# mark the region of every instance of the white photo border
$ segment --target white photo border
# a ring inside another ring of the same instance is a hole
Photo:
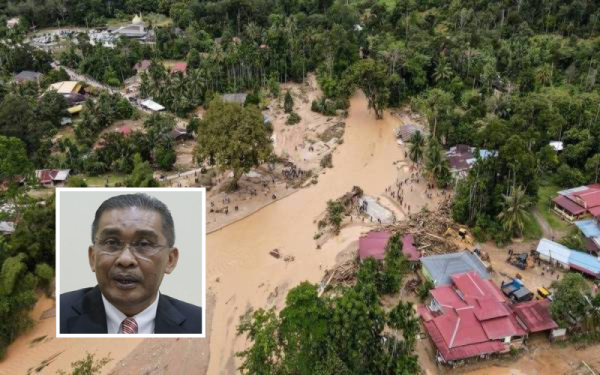
[[[56,222],[55,235],[56,248],[55,271],[56,318],[56,337],[59,338],[206,338],[206,332],[207,328],[206,323],[206,255],[206,190],[204,187],[200,188],[175,188],[169,187],[153,188],[74,188],[58,187],[56,190],[55,218]],[[133,335],[117,334],[61,334],[60,331],[60,197],[62,192],[79,192],[125,192],[129,193],[144,192],[163,192],[176,193],[177,191],[186,192],[201,191],[203,200],[202,215],[202,275],[203,279],[202,288],[202,334],[137,334]]]

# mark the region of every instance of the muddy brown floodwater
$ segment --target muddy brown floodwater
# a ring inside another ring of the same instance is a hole
[[[338,251],[354,241],[364,228],[356,226],[343,231],[341,235],[327,242],[321,249],[317,251],[313,237],[316,232],[315,218],[324,210],[327,199],[334,199],[351,190],[354,185],[360,186],[369,195],[378,196],[383,194],[386,187],[395,181],[398,171],[392,162],[403,159],[403,152],[395,142],[392,129],[400,122],[386,113],[384,119],[378,120],[367,110],[367,101],[362,93],[357,93],[351,100],[350,112],[346,122],[346,132],[343,143],[333,154],[334,168],[319,176],[319,183],[265,208],[251,216],[208,236],[207,241],[207,284],[216,298],[211,345],[209,374],[233,374],[239,364],[234,357],[235,352],[243,349],[247,343],[243,338],[236,336],[236,327],[242,314],[249,308],[281,306],[289,289],[304,281],[319,282],[324,269],[333,265]],[[286,263],[270,256],[268,251],[277,247],[285,255],[295,256],[295,262]]]

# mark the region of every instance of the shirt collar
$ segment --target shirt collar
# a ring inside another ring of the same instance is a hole
[[[138,326],[138,334],[153,334],[155,329],[155,319],[158,305],[158,301],[160,297],[160,293],[159,292],[154,302],[143,311],[132,317],[136,322]],[[121,323],[128,317],[124,314],[113,305],[102,295],[102,299],[106,313],[107,327],[108,334],[123,334]]]

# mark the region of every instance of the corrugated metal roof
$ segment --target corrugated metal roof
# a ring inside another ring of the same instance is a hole
[[[600,229],[597,223],[594,219],[591,219],[587,220],[575,221],[574,223],[587,238],[600,237]]]
[[[513,305],[511,307],[514,312],[527,328],[529,332],[534,333],[558,328],[557,323],[552,318],[550,312],[550,302],[547,300],[533,300],[535,301],[526,302]]]
[[[586,211],[585,208],[576,203],[570,199],[563,195],[559,195],[553,199],[553,202],[559,206],[564,210],[568,212],[572,215],[578,215]]]
[[[439,330],[435,325],[433,320],[424,322],[425,327],[439,352],[445,361],[451,361],[464,359],[503,351],[505,347],[500,341],[489,341],[453,348],[449,348]]]
[[[523,336],[528,332],[520,325],[512,311],[508,308],[506,299],[491,280],[484,280],[475,270],[467,273],[453,275],[452,280],[457,289],[450,286],[437,287],[430,292],[438,305],[442,306],[443,313],[439,315],[433,314],[422,308],[417,310],[423,319],[427,330],[443,358],[447,361],[467,358],[483,354],[503,351],[505,347],[502,341],[505,337]]]
[[[388,231],[370,231],[367,235],[360,238],[359,241],[359,246],[358,255],[361,260],[363,260],[369,257],[372,257],[378,260],[383,260],[385,256],[385,252],[387,244],[392,234]]]
[[[476,271],[482,278],[486,279],[490,278],[485,266],[475,254],[467,251],[445,254],[426,257],[421,258],[421,263],[427,270],[433,279],[436,286],[444,285],[448,285],[452,283],[451,275],[472,271]]]
[[[509,314],[509,315],[493,319],[482,321],[481,324],[483,329],[490,340],[495,340],[502,339],[506,337],[519,336],[523,336],[527,333],[519,324],[516,319],[513,315]]]
[[[545,238],[542,238],[538,244],[537,251],[546,259],[550,258],[566,266],[570,265],[569,264],[569,259],[571,252],[571,250],[564,246],[558,243],[552,241]]]
[[[587,209],[591,209],[591,208],[600,206],[600,190],[598,190],[594,188],[589,188],[588,190],[581,192],[573,194],[584,202]]]
[[[456,288],[460,290],[464,299],[470,298],[477,299],[492,299],[499,302],[505,302],[506,300],[502,293],[499,290],[490,280],[484,280],[477,272],[471,271],[469,272],[451,275],[451,279]]]
[[[600,276],[600,262],[598,258],[582,252],[576,251],[571,251],[571,254],[569,258],[569,262],[572,267],[593,276],[598,277]]]
[[[595,217],[600,217],[600,206],[596,206],[598,207],[594,207],[590,209],[589,210],[590,214]]]
[[[432,297],[443,309],[447,309],[462,308],[467,306],[467,305],[454,290],[452,286],[447,285],[432,289],[430,292]]]
[[[410,261],[418,261],[422,255],[420,253],[414,244],[414,236],[411,234],[405,234],[402,238],[403,245],[402,246],[402,251],[406,258]]]
[[[141,105],[151,110],[156,112],[161,111],[165,109],[165,107],[154,101],[150,99],[141,102]]]

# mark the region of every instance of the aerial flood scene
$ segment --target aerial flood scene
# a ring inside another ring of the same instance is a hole
[[[600,3],[587,1],[262,0],[21,1],[0,1],[0,374],[455,374],[490,375],[600,374],[600,36]]]

